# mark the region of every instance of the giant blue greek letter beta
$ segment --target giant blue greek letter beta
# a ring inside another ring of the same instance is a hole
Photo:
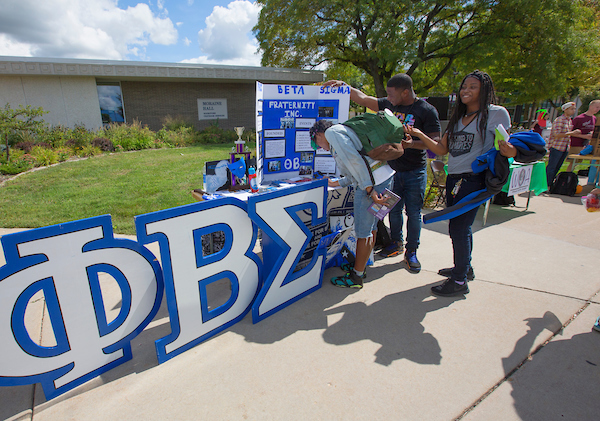
[[[223,198],[170,209],[136,217],[136,228],[139,241],[143,244],[158,241],[165,280],[165,289],[172,333],[156,342],[158,361],[162,363],[213,336],[242,319],[249,310],[254,299],[258,293],[261,263],[259,257],[252,251],[256,242],[257,232],[247,214],[247,205],[238,199]],[[207,286],[221,279],[228,279],[231,286],[231,295],[225,303],[213,309],[208,307]],[[225,235],[224,248],[215,253],[204,255],[201,236],[222,231]]]

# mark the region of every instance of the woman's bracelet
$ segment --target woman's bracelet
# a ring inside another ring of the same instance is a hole
[[[374,187],[371,186],[371,190],[367,192],[367,189],[365,189],[365,193],[366,192],[368,197],[371,197],[373,190],[374,192]]]

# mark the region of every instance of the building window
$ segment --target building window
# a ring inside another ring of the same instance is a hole
[[[119,83],[110,84],[108,83],[98,83],[97,86],[102,121],[103,125],[108,125],[111,123],[125,123],[125,116],[122,99],[121,88]]]

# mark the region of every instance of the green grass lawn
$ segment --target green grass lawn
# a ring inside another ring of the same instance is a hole
[[[107,214],[112,215],[114,231],[121,234],[135,234],[134,216],[196,202],[190,194],[193,189],[202,187],[202,170],[205,160],[229,159],[231,144],[218,145],[206,145],[176,149],[145,150],[136,152],[97,156],[85,160],[66,162],[58,165],[27,173],[5,183],[0,189],[0,228],[35,228]],[[576,170],[587,167],[586,162],[577,166]],[[565,163],[562,170],[569,164]]]
[[[204,162],[208,160],[229,159],[231,144],[218,145],[206,145],[175,149],[146,150],[138,152],[104,155],[78,161],[67,162],[22,175],[0,187],[0,228],[36,228],[106,214],[112,215],[114,231],[121,234],[135,234],[134,216],[196,202],[190,194],[193,189],[202,187],[202,171]]]

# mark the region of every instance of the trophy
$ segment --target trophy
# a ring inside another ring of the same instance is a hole
[[[238,136],[238,138],[235,142],[235,148],[231,149],[236,153],[243,153],[248,151],[248,149],[245,145],[245,141],[243,141],[241,137],[244,131],[245,127],[234,127],[235,132]]]

